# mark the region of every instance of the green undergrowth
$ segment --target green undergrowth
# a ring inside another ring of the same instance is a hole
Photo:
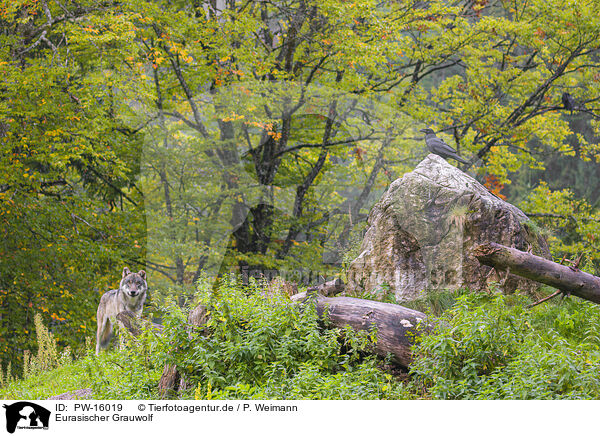
[[[30,374],[23,380],[8,382],[0,391],[1,398],[39,399],[80,388],[92,388],[94,399],[151,399],[160,397],[157,388],[165,364],[176,365],[185,381],[186,388],[173,394],[171,398],[190,399],[399,399],[411,396],[398,380],[381,369],[383,362],[369,356],[368,350],[372,345],[373,333],[357,333],[350,329],[327,329],[319,324],[315,308],[310,305],[299,306],[283,296],[265,297],[262,283],[254,282],[244,286],[234,278],[223,281],[216,291],[202,285],[195,299],[208,307],[208,321],[202,329],[195,329],[187,323],[187,312],[174,304],[165,310],[163,335],[147,330],[138,338],[128,338],[124,349],[95,356],[91,353],[73,363],[62,365],[52,370]]]
[[[411,368],[411,388],[425,397],[440,399],[600,399],[600,381],[597,376],[600,369],[600,309],[598,305],[572,298],[550,302],[527,310],[528,298],[521,296],[486,295],[469,293],[457,297],[455,304],[438,319],[435,333],[423,337],[415,350],[417,357]]]
[[[412,304],[413,308],[427,312],[436,329],[420,339],[414,348],[415,360],[407,377],[385,372],[391,367],[383,360],[372,357],[369,351],[376,332],[357,333],[350,329],[325,328],[320,324],[314,306],[293,304],[284,296],[264,296],[262,283],[253,282],[245,286],[231,277],[214,290],[207,286],[200,286],[195,301],[208,308],[208,322],[200,329],[187,324],[187,311],[174,305],[165,309],[162,336],[148,330],[137,338],[128,338],[123,350],[106,352],[97,357],[91,351],[72,362],[52,350],[56,345],[47,334],[40,352],[30,355],[28,374],[20,380],[3,380],[0,399],[40,399],[81,388],[92,388],[94,399],[155,399],[159,397],[157,387],[165,364],[177,365],[186,386],[170,398],[188,399],[600,399],[600,306],[574,298],[555,299],[530,309],[528,297],[479,294],[463,291],[438,295]],[[53,364],[44,365],[45,356],[52,356]]]
[[[174,306],[165,320],[164,361],[179,367],[186,382],[192,388],[189,394],[198,399],[224,399],[235,398],[258,399],[365,399],[402,398],[406,396],[402,385],[378,368],[379,362],[366,354],[372,343],[372,334],[355,332],[351,329],[325,329],[320,326],[314,305],[296,305],[283,296],[265,297],[260,283],[256,282],[243,286],[234,280],[223,283],[217,291],[200,291],[199,302],[207,306],[209,318],[205,327],[199,331],[191,332],[185,324],[186,314]]]

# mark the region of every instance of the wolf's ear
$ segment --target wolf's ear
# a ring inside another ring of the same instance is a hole
[[[124,278],[131,273],[128,267],[125,267],[123,270],[122,278]]]
[[[144,270],[140,270],[138,273],[142,278],[142,279],[146,280],[146,272]]]

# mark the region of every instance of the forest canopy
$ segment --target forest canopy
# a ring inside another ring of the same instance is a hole
[[[39,312],[63,345],[79,346],[95,332],[95,310],[102,292],[117,287],[123,266],[146,270],[155,303],[174,295],[182,305],[198,280],[231,271],[243,274],[281,274],[305,284],[342,271],[355,254],[369,209],[391,182],[413,168],[427,154],[420,129],[432,128],[470,162],[463,169],[482,181],[490,191],[521,207],[546,233],[555,257],[584,255],[581,269],[600,274],[600,149],[598,142],[600,123],[600,1],[548,0],[387,1],[291,0],[278,1],[88,0],[1,0],[0,5],[0,280],[0,364],[20,366],[24,350],[34,348],[34,315]]]

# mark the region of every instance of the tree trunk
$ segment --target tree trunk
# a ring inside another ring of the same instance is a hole
[[[156,332],[160,334],[163,328],[163,326],[140,318],[134,313],[130,311],[126,310],[117,314],[116,318],[121,324],[124,327],[135,337],[140,336],[143,326],[149,326],[153,328]]]
[[[162,375],[158,386],[161,399],[166,399],[172,393],[178,390],[182,390],[187,387],[187,383],[184,377],[182,377],[177,368],[176,365],[170,365],[168,364],[164,366]],[[202,305],[198,305],[188,316],[188,323],[192,326],[196,326],[200,327],[206,324],[208,320],[208,315],[206,306]]]
[[[312,294],[304,301],[309,302],[314,298],[318,315],[325,319],[324,324],[342,328],[348,325],[358,331],[376,332],[376,342],[373,348],[374,353],[383,357],[390,355],[392,362],[408,368],[412,360],[412,354],[410,349],[414,341],[415,336],[425,331],[430,330],[432,326],[426,322],[427,318],[425,314],[399,305],[348,297],[327,297],[317,294]]]
[[[570,266],[565,266],[526,252],[494,243],[486,243],[478,246],[475,251],[475,255],[482,264],[503,270],[509,269],[511,274],[515,274],[551,286],[564,292],[600,304],[600,278]]]
[[[172,393],[176,392],[177,388],[181,383],[181,378],[180,374],[175,365],[167,364],[163,368],[163,373],[159,382],[158,387],[161,399],[167,399],[170,395]]]

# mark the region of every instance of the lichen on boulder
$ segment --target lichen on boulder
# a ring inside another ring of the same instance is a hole
[[[499,281],[503,278],[486,266],[480,265],[472,252],[474,247],[483,242],[493,242],[523,250],[529,250],[542,257],[551,258],[546,240],[535,231],[531,222],[521,210],[492,194],[476,180],[437,155],[429,154],[413,171],[394,181],[370,213],[360,255],[351,263],[347,276],[347,294],[355,294],[393,292],[397,301],[408,301],[423,297],[428,293],[465,287],[475,290],[486,290],[491,281]],[[540,286],[536,282],[510,275],[503,283],[505,293],[517,289],[532,293]]]

